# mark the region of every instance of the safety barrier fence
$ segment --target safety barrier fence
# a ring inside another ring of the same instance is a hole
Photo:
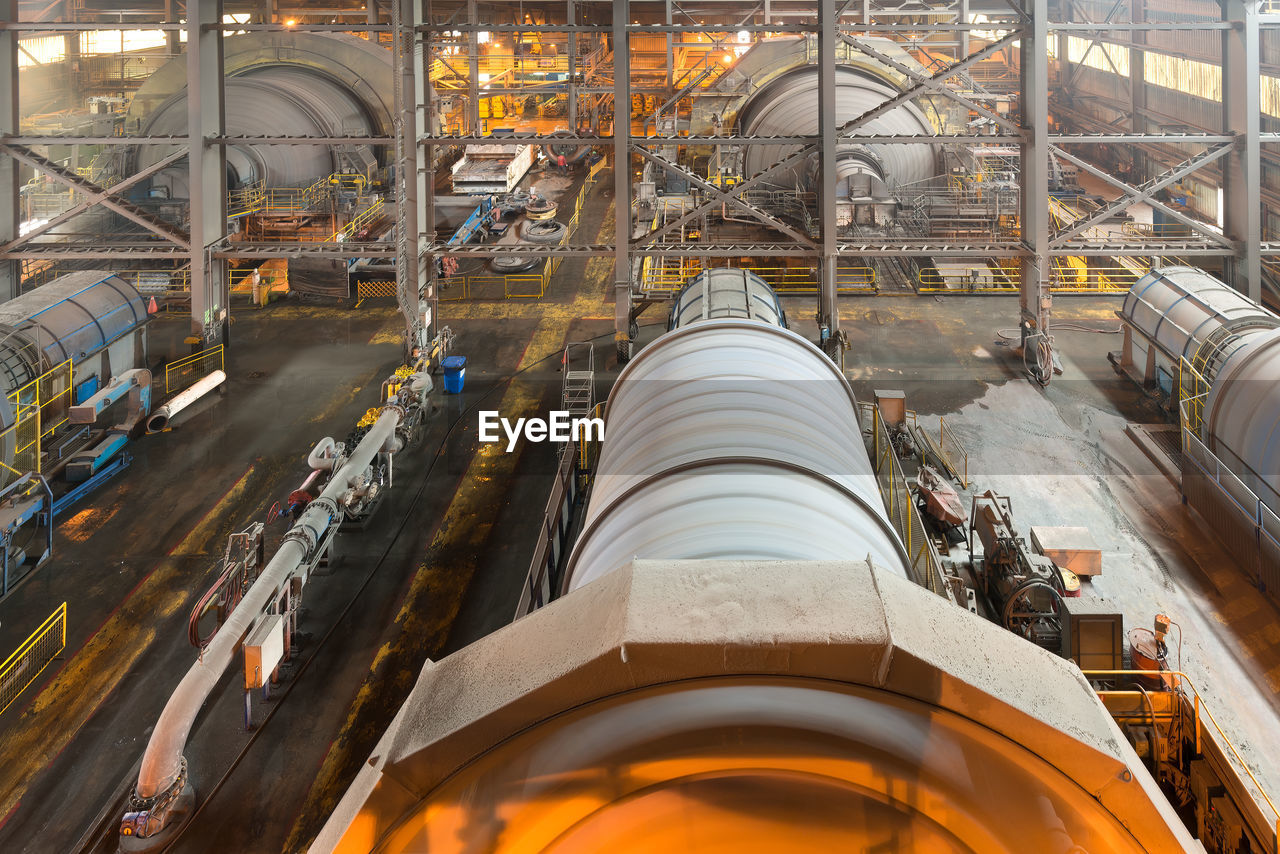
[[[41,473],[43,462],[43,443],[54,431],[68,420],[74,379],[72,360],[67,360],[9,394],[15,422],[0,434],[0,448],[12,448],[12,466],[0,459],[5,475],[0,480],[8,480],[10,476],[20,476],[29,472]]]
[[[777,293],[787,295],[817,294],[818,290],[816,267],[768,266],[734,263],[732,259],[720,259],[704,266],[698,258],[663,259],[647,255],[641,263],[640,290],[647,295],[675,295],[687,281],[707,268],[732,267],[749,270],[764,279]],[[839,268],[836,273],[836,288],[838,294],[876,293],[876,269],[866,266]]]
[[[916,277],[917,292],[922,293],[947,294],[972,293],[1017,294],[1020,286],[1021,272],[1016,268],[976,265],[966,268],[949,267],[945,271],[930,267],[920,271]],[[1055,293],[1124,293],[1143,275],[1149,271],[1149,267],[1124,264],[1103,267],[1066,265],[1056,265],[1050,274],[1050,289]]]
[[[64,601],[0,666],[0,713],[4,712],[66,647],[66,636],[67,606]]]
[[[951,427],[946,424],[945,418],[939,418],[939,441],[938,448],[944,458],[944,462],[951,471],[955,473],[961,483],[962,487],[967,489],[969,485],[968,468],[968,452],[955,434]]]
[[[217,345],[165,365],[165,394],[172,394],[177,390],[187,387],[213,371],[225,369],[224,359],[225,355],[223,345]]]
[[[1183,671],[1165,671],[1158,676],[1170,690],[1149,690],[1138,686],[1136,690],[1102,688],[1095,691],[1118,723],[1129,720],[1153,726],[1159,735],[1161,721],[1175,731],[1172,739],[1177,750],[1185,743],[1191,744],[1197,757],[1203,755],[1211,764],[1233,796],[1234,802],[1245,807],[1241,814],[1272,851],[1280,850],[1280,810],[1212,713],[1211,709],[1189,676]],[[1082,670],[1083,675],[1090,681],[1116,683],[1126,679],[1139,686],[1157,676],[1150,671],[1102,670]],[[1245,783],[1241,773],[1252,783],[1252,792]]]
[[[565,554],[572,544],[569,538],[573,528],[575,506],[585,507],[586,502],[579,498],[588,490],[601,445],[598,439],[585,435],[577,441],[566,445],[561,449],[558,468],[544,512],[542,529],[514,615],[517,619],[547,604],[555,595],[559,580],[556,573]],[[591,417],[600,418],[605,404],[601,403],[592,410]]]
[[[338,193],[364,194],[368,187],[368,181],[363,175],[356,173],[334,173],[304,187],[283,187],[267,188],[264,183],[258,182],[228,193],[228,218],[236,218],[252,214],[274,213],[279,214],[298,213],[316,210],[329,205]]]
[[[1204,405],[1210,383],[1183,357],[1179,373],[1179,413],[1182,442],[1182,492],[1185,499],[1214,529],[1252,583],[1275,602],[1280,602],[1280,518],[1274,508],[1280,508],[1280,496],[1260,478],[1253,478],[1253,485],[1246,483],[1236,471],[1209,448],[1204,430]]]
[[[483,273],[460,276],[452,276],[442,280],[442,286],[449,288],[440,295],[440,301],[460,301],[474,298],[479,299],[496,298],[500,292],[503,299],[540,299],[547,291],[551,278],[558,270],[563,258],[558,256],[546,259],[536,272],[502,275]],[[587,194],[594,181],[590,177],[583,185],[574,200],[571,215],[565,223],[566,231],[558,245],[566,245],[576,233],[581,223],[581,217]]]
[[[935,547],[917,510],[913,494],[906,480],[878,408],[875,404],[859,403],[861,421],[864,429],[870,428],[872,436],[871,457],[880,493],[889,518],[907,550],[914,581],[934,593],[954,602],[954,597]]]

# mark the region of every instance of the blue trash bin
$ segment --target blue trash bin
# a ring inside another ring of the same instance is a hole
[[[461,393],[464,387],[466,356],[448,356],[441,361],[444,377],[444,393],[456,394]]]

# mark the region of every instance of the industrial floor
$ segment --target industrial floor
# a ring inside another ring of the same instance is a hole
[[[229,672],[197,723],[186,755],[201,807],[174,852],[292,852],[305,847],[413,683],[423,661],[445,655],[510,621],[538,531],[554,460],[552,445],[528,446],[513,455],[475,441],[476,408],[509,414],[544,412],[560,402],[560,353],[566,341],[596,341],[602,391],[613,369],[611,259],[565,260],[544,300],[442,302],[441,319],[458,335],[454,352],[468,357],[465,391],[439,397],[420,442],[397,457],[396,486],[368,531],[340,535],[334,560],[305,589],[301,648],[269,700],[253,697],[253,729],[245,732],[239,672]],[[0,649],[10,649],[63,600],[69,603],[68,649],[0,720],[0,851],[72,851],[110,838],[150,730],[168,696],[197,654],[185,637],[189,609],[213,578],[227,535],[259,519],[306,476],[305,453],[325,434],[341,439],[375,398],[378,384],[399,362],[398,315],[386,299],[333,307],[285,302],[235,313],[225,393],[210,397],[171,431],[133,443],[133,467],[76,508],[58,530],[53,561],[0,604]],[[944,414],[970,448],[974,486],[1010,493],[1018,524],[1086,524],[1104,550],[1104,576],[1091,583],[1125,609],[1127,626],[1148,625],[1157,610],[1170,614],[1186,631],[1181,660],[1217,717],[1273,793],[1280,792],[1280,771],[1265,760],[1280,754],[1280,627],[1275,609],[1237,575],[1210,531],[1179,503],[1176,489],[1122,432],[1126,422],[1159,422],[1157,406],[1107,364],[1121,336],[1063,329],[1056,334],[1065,372],[1043,391],[1023,379],[1020,362],[996,332],[1016,324],[1017,299],[1001,297],[885,297],[845,298],[841,318],[852,343],[845,364],[860,397],[877,388],[902,388],[926,426]],[[1116,298],[1059,298],[1054,316],[1096,329],[1115,329]],[[608,174],[589,195],[580,242],[610,242],[614,225]],[[798,332],[813,337],[812,297],[790,297],[785,304]],[[661,313],[654,308],[640,320],[642,343],[661,333]],[[185,334],[182,322],[159,323],[157,339]],[[286,526],[269,524],[274,544]]]

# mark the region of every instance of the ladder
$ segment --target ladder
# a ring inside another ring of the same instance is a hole
[[[595,405],[594,392],[594,345],[586,342],[571,342],[566,345],[563,360],[562,401],[563,409],[573,417],[589,417]]]

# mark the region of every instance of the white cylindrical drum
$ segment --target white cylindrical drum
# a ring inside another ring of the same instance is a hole
[[[674,301],[668,328],[673,329],[704,320],[730,318],[751,319],[777,326],[786,327],[785,315],[776,294],[767,282],[754,273],[740,268],[729,267],[709,269],[690,280],[677,296]]]
[[[1130,288],[1121,311],[1122,317],[1162,351],[1174,367],[1183,356],[1191,361],[1204,341],[1220,329],[1239,331],[1252,328],[1273,328],[1280,325],[1280,318],[1250,300],[1243,294],[1203,271],[1195,268],[1178,266],[1155,269],[1140,279]],[[1134,341],[1135,346],[1145,355],[1147,341]]]
[[[1210,449],[1240,477],[1242,481],[1276,512],[1280,512],[1280,329],[1252,334],[1226,358],[1218,370],[1205,404],[1205,431]]]
[[[836,366],[811,343],[786,329],[754,320],[704,320],[668,333],[644,349],[618,377],[606,410],[607,434],[583,530],[568,563],[563,588],[571,591],[638,558],[780,560],[871,559],[879,566],[909,575],[906,551],[887,518],[861,434],[855,396]]]

